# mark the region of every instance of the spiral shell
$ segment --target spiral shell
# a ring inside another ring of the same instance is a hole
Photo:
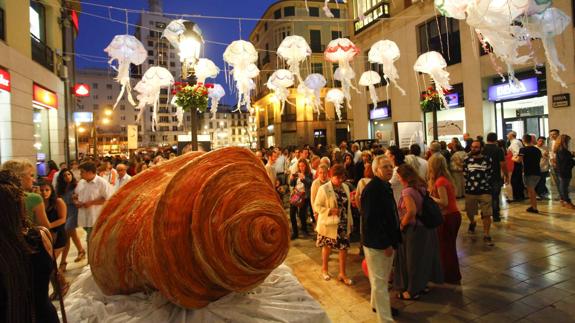
[[[248,150],[241,148],[226,148],[207,153],[192,152],[149,169],[138,175],[120,189],[106,204],[94,228],[90,242],[89,259],[94,279],[105,294],[126,294],[157,289],[173,303],[186,308],[200,308],[233,291],[247,291],[261,283],[271,271],[281,264],[287,255],[289,228],[281,203],[267,176],[262,163]]]

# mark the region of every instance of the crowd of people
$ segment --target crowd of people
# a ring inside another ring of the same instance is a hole
[[[325,281],[333,278],[327,265],[332,248],[338,251],[339,266],[337,279],[347,285],[354,283],[346,274],[346,257],[355,232],[360,238],[360,255],[365,256],[372,291],[371,304],[380,321],[392,321],[396,311],[390,308],[388,285],[390,281],[397,292],[397,298],[404,300],[416,299],[429,292],[429,283],[444,283],[459,284],[461,280],[456,243],[462,219],[456,199],[464,199],[465,213],[469,220],[468,234],[476,234],[477,218],[481,218],[483,241],[487,247],[494,246],[491,230],[492,222],[501,222],[501,197],[506,198],[509,203],[518,203],[530,198],[527,212],[538,214],[538,200],[549,200],[551,196],[546,179],[552,177],[558,193],[561,206],[567,209],[575,209],[569,196],[569,187],[575,160],[569,145],[570,137],[553,128],[548,138],[525,135],[520,140],[512,130],[507,136],[507,141],[498,139],[495,132],[473,138],[465,133],[463,142],[454,137],[450,143],[433,141],[424,153],[421,146],[414,144],[408,149],[393,146],[385,148],[375,144],[362,150],[356,142],[348,148],[347,142],[327,148],[319,146],[288,149],[273,147],[256,151],[279,195],[288,201],[293,240],[310,235],[312,228],[316,233],[316,245],[321,248],[322,262],[321,276]],[[428,227],[421,221],[426,197],[434,201],[441,211],[443,223],[435,228]]]
[[[348,286],[355,284],[346,274],[346,261],[351,241],[360,240],[360,254],[365,256],[371,288],[371,304],[380,321],[392,321],[396,312],[390,306],[388,284],[392,284],[400,300],[414,300],[429,292],[429,282],[458,284],[461,280],[456,243],[462,220],[456,199],[465,198],[465,213],[469,219],[468,233],[474,234],[477,226],[476,215],[481,217],[483,240],[487,246],[494,246],[490,231],[492,222],[501,221],[500,200],[503,186],[509,202],[517,203],[529,198],[527,212],[539,214],[537,200],[551,198],[546,179],[551,178],[558,192],[561,207],[575,209],[568,194],[575,158],[570,148],[570,137],[554,129],[550,131],[549,138],[526,135],[519,140],[515,132],[509,132],[507,141],[501,140],[493,133],[473,139],[466,133],[463,144],[455,137],[450,143],[432,142],[425,151],[417,143],[405,150],[395,146],[385,148],[377,144],[362,148],[356,143],[343,142],[338,146],[283,149],[275,147],[255,151],[255,156],[261,160],[272,184],[281,198],[288,204],[293,240],[316,233],[316,244],[321,250],[322,259],[321,278],[330,281],[329,257],[333,249],[337,250],[339,262],[337,280]],[[57,322],[58,318],[50,300],[64,295],[70,284],[62,279],[71,241],[79,252],[74,262],[82,262],[88,254],[79,238],[78,229],[83,228],[89,241],[90,233],[107,199],[135,175],[176,156],[172,153],[165,154],[136,156],[130,160],[121,156],[98,159],[88,157],[58,165],[52,161],[47,162],[47,176],[36,177],[36,166],[26,160],[5,161],[0,170],[0,200],[2,204],[0,244],[3,251],[0,257],[1,283],[0,308],[7,321],[38,321]],[[438,205],[443,221],[438,227],[429,227],[422,221],[429,199]],[[58,281],[60,293],[48,294],[49,279]]]

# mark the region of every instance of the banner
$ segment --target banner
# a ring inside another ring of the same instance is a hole
[[[128,125],[127,128],[128,145],[128,149],[137,149],[138,147],[138,126],[136,125]]]
[[[396,133],[397,137],[397,145],[401,148],[409,148],[413,144],[418,144],[424,150],[424,137],[423,122],[395,122]]]

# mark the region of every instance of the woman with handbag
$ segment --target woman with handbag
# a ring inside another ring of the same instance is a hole
[[[402,243],[398,249],[394,264],[394,289],[402,291],[396,297],[403,300],[411,300],[418,299],[420,294],[428,292],[427,283],[431,281],[435,283],[443,283],[439,252],[438,239],[436,229],[427,228],[416,216],[422,214],[424,197],[428,194],[426,184],[414,168],[406,163],[398,167],[397,172],[400,181],[404,188],[398,206],[400,222],[400,228],[402,232]]]
[[[315,199],[314,204],[314,209],[318,214],[318,222],[316,228],[318,234],[316,245],[322,248],[322,276],[325,281],[331,279],[328,269],[328,260],[332,248],[339,250],[339,269],[338,280],[349,286],[354,282],[346,276],[346,265],[347,251],[350,246],[349,236],[352,231],[353,221],[351,210],[351,201],[349,188],[343,182],[345,178],[345,170],[344,166],[340,164],[336,164],[331,169],[331,178],[329,182],[321,186]]]
[[[297,167],[298,171],[290,175],[290,185],[292,188],[292,192],[290,198],[290,216],[292,231],[291,240],[297,239],[298,237],[297,217],[299,217],[303,235],[308,235],[307,226],[307,210],[308,204],[307,202],[310,198],[311,192],[312,176],[309,164],[308,164],[307,160],[302,158],[298,162]]]

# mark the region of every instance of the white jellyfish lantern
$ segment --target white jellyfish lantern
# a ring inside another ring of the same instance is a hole
[[[294,85],[294,75],[288,70],[283,69],[279,69],[274,72],[267,81],[266,86],[273,92],[275,97],[280,103],[281,111],[280,113],[283,114],[284,109],[286,100],[288,102],[289,92],[288,88]]]
[[[333,77],[341,81],[344,94],[348,101],[348,107],[351,100],[350,88],[353,88],[357,90],[352,84],[352,80],[355,76],[355,73],[351,67],[350,63],[356,55],[358,55],[360,51],[358,47],[353,42],[346,38],[338,38],[330,42],[324,52],[324,56],[327,61],[335,63],[338,63],[339,67]]]
[[[299,85],[297,91],[304,99],[306,105],[312,105],[315,112],[319,115],[323,109],[321,103],[321,90],[326,86],[327,82],[324,76],[318,73],[314,73],[308,75],[305,80],[304,83]]]
[[[376,72],[372,71],[365,71],[361,76],[359,81],[359,85],[368,87],[370,95],[370,99],[372,100],[373,106],[375,108],[377,107],[379,100],[375,89],[375,85],[381,83],[381,79],[380,75]]]
[[[308,58],[311,54],[311,49],[309,45],[306,40],[302,37],[297,35],[294,35],[285,37],[278,48],[277,54],[283,59],[285,60],[290,70],[298,80],[301,84],[302,80],[300,73],[300,64]]]
[[[205,83],[206,78],[216,78],[220,71],[220,69],[216,66],[214,62],[208,59],[204,58],[200,58],[195,66],[195,74],[197,78],[197,83]]]
[[[414,71],[424,73],[430,75],[435,85],[436,90],[445,107],[447,107],[447,102],[444,95],[445,92],[451,89],[451,85],[449,83],[449,73],[445,69],[447,65],[446,61],[440,53],[434,51],[430,51],[420,55],[414,65]]]
[[[245,104],[250,111],[251,109],[251,100],[250,96],[251,86],[250,81],[259,74],[259,69],[255,66],[258,56],[257,51],[253,45],[249,42],[241,40],[238,40],[231,43],[226,49],[223,55],[224,61],[232,67],[231,73],[234,79],[238,93],[238,106],[236,111],[240,110],[240,107]]]
[[[440,13],[444,16],[453,18],[458,19],[466,19],[466,11],[467,7],[472,0],[435,0],[434,2],[435,6]]]
[[[152,66],[145,72],[137,86],[136,90],[140,93],[140,97],[144,99],[144,105],[149,104],[153,105],[152,126],[152,131],[155,131],[157,123],[157,110],[159,102],[160,94],[161,89],[171,87],[174,83],[174,79],[170,72],[165,67]],[[144,106],[141,104],[137,106],[140,109],[139,118],[141,117]]]
[[[188,62],[193,66],[199,57],[201,47],[204,42],[201,30],[198,25],[190,21],[178,19],[170,22],[164,30],[162,36],[166,38],[175,49],[178,50],[181,62]]]
[[[225,96],[225,91],[223,87],[219,84],[213,84],[213,87],[209,88],[208,89],[208,96],[210,99],[210,112],[212,115],[211,119],[214,120],[216,117],[217,109],[219,105],[219,101]]]
[[[326,17],[333,18],[335,17],[331,10],[330,9],[328,5],[330,0],[324,0],[324,5],[322,9],[323,10]],[[338,1],[340,0],[335,0],[336,4],[338,4]],[[345,0],[343,0],[343,3],[347,3],[347,1]],[[307,0],[306,1],[306,7],[307,5]],[[363,15],[363,12],[362,13]]]
[[[400,51],[396,43],[390,40],[380,40],[373,44],[368,53],[368,62],[380,64],[383,66],[384,77],[388,84],[386,87],[386,92],[388,89],[389,83],[393,83],[396,88],[405,96],[405,91],[401,88],[397,82],[399,78],[398,72],[394,64],[395,61],[399,59],[400,55]]]
[[[133,105],[136,105],[131,94],[130,75],[130,64],[139,65],[143,63],[147,57],[147,52],[142,43],[138,39],[131,35],[116,35],[108,46],[104,50],[110,58],[108,62],[112,68],[118,72],[118,74],[115,80],[122,85],[121,90],[113,107],[115,109],[125,92],[127,92],[128,101]],[[112,65],[114,60],[116,60],[118,65],[117,67]]]
[[[334,105],[335,111],[339,121],[341,121],[341,113],[342,113],[341,109],[343,108],[343,104],[345,97],[344,93],[339,89],[335,88],[331,88],[326,95],[326,101],[331,103]]]

